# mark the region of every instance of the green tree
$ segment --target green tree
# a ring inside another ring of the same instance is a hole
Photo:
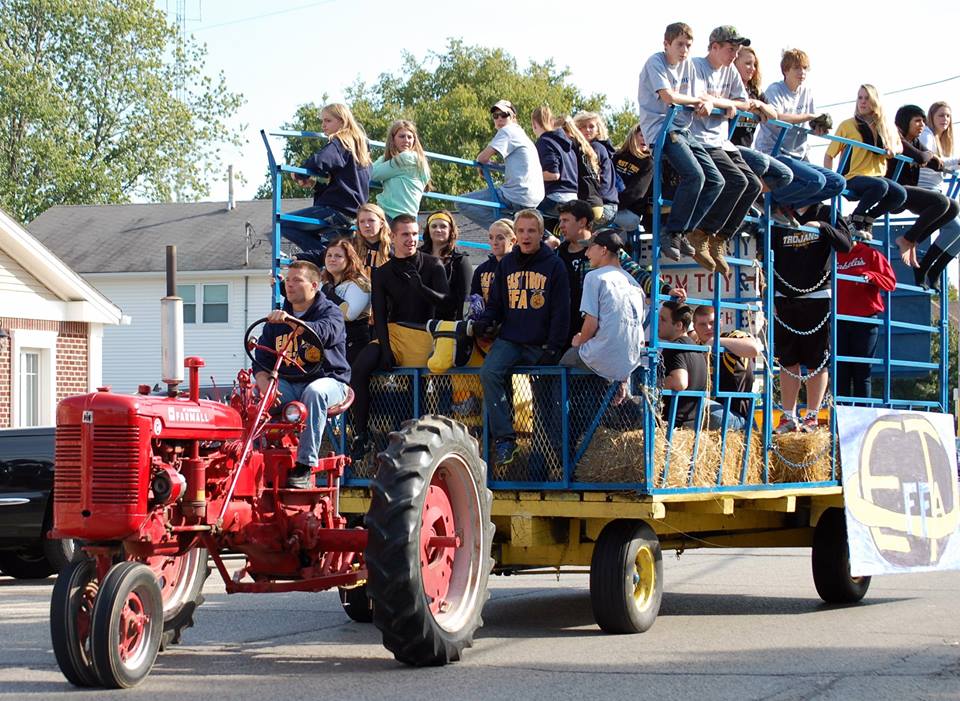
[[[135,197],[157,201],[205,196],[209,176],[220,169],[218,147],[224,143],[241,144],[238,134],[226,124],[242,103],[242,96],[228,91],[223,74],[214,79],[204,75],[206,48],[189,39],[185,44],[151,0],[0,0],[0,205],[27,222],[51,205],[125,202]]]
[[[586,95],[569,82],[569,70],[557,68],[553,61],[533,62],[521,70],[513,56],[499,49],[465,45],[461,40],[450,39],[443,53],[430,52],[424,59],[405,52],[399,72],[382,74],[374,84],[358,82],[347,89],[347,101],[358,120],[374,140],[383,140],[391,123],[397,119],[409,119],[415,122],[426,150],[464,158],[473,158],[491,139],[494,131],[488,108],[499,99],[509,99],[517,109],[521,126],[530,131],[530,113],[536,107],[546,102],[557,115],[586,110],[603,112],[611,122],[613,140],[616,145],[635,120],[628,105],[616,111],[610,109],[606,97],[598,94]],[[432,162],[432,183],[435,190],[447,193],[459,193],[482,188],[484,183],[473,168]],[[303,105],[297,111],[286,128],[319,131],[319,108],[315,105]],[[289,139],[283,156],[287,163],[299,164],[318,146],[315,140]],[[303,190],[290,182],[285,182],[283,196],[303,195]],[[257,196],[270,196],[271,188],[267,181]]]

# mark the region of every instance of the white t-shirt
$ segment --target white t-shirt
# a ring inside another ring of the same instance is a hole
[[[698,94],[702,93],[735,101],[743,101],[747,99],[746,91],[738,70],[733,65],[714,68],[707,57],[697,57],[692,60],[697,81],[696,86]],[[729,140],[729,120],[726,116],[715,115],[702,118],[694,115],[690,128],[692,135],[706,147],[735,151],[736,147]]]
[[[598,318],[598,330],[592,338],[579,347],[580,359],[594,372],[610,381],[624,381],[639,366],[643,357],[644,337],[643,321],[644,315],[644,293],[638,283],[618,266],[605,266],[589,272],[585,277],[581,297],[580,312]]]
[[[766,100],[778,113],[793,114],[816,113],[812,93],[804,84],[795,92],[791,92],[784,81],[779,81],[770,85],[765,92]],[[803,160],[808,152],[807,133],[803,128],[791,128],[785,137],[779,153]],[[770,155],[782,128],[770,125],[769,122],[761,122],[757,133],[754,149]]]
[[[504,160],[505,168],[504,182],[500,189],[505,197],[513,204],[523,207],[536,207],[544,198],[544,185],[539,157],[534,144],[521,127],[513,121],[498,130],[489,145],[500,154]]]
[[[685,60],[673,66],[669,65],[664,52],[658,52],[648,59],[639,76],[638,97],[641,131],[647,144],[653,147],[662,127],[669,106],[661,100],[658,91],[665,88],[691,97],[695,95],[695,75],[691,60]],[[684,129],[690,125],[692,110],[684,109],[677,113],[670,127],[670,131]]]

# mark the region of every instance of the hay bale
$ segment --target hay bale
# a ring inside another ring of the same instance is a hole
[[[658,425],[656,432],[654,482],[657,487],[684,487],[688,486],[707,487],[716,485],[721,451],[721,432],[716,430],[702,430],[697,448],[697,458],[693,463],[693,474],[691,480],[690,468],[696,432],[688,429],[677,429],[671,434],[669,471],[665,481],[662,476],[667,448],[664,428]],[[585,482],[644,482],[644,435],[642,430],[618,432],[599,427],[588,449],[576,468],[575,480]],[[745,433],[738,431],[728,431],[723,459],[721,485],[731,486],[740,485]],[[745,484],[759,484],[762,476],[762,456],[759,433],[754,432],[747,470]]]
[[[774,435],[770,457],[769,482],[774,483],[805,482],[818,482],[831,480],[831,448],[832,434],[829,428],[823,427],[809,433],[792,432],[784,434]],[[837,455],[837,478],[839,478],[839,449]]]

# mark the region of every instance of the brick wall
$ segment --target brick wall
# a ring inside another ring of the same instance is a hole
[[[56,331],[58,335],[56,350],[57,361],[56,376],[56,397],[58,401],[68,396],[85,393],[87,389],[87,343],[88,324],[81,322],[61,322],[0,317],[0,328],[6,331],[19,330]],[[0,428],[11,427],[11,403],[12,371],[10,355],[11,349],[11,338],[0,338]]]

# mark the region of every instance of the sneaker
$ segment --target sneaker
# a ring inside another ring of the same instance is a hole
[[[688,239],[689,233],[680,236],[679,247],[680,253],[685,256],[690,257],[694,255],[695,250]]]
[[[773,433],[778,435],[800,431],[800,424],[796,417],[783,413],[778,424]]]
[[[292,470],[288,472],[286,484],[286,488],[291,489],[310,489],[315,487],[315,478],[311,472],[310,466],[297,462]]]
[[[868,221],[867,218],[860,215],[849,215],[843,218],[851,230],[852,234],[866,240],[872,240],[872,221]]]
[[[771,218],[774,224],[786,228],[796,228],[800,226],[799,222],[791,215],[780,208],[774,208],[771,212]]]
[[[727,252],[726,240],[717,235],[709,236],[708,247],[709,253],[715,265],[715,270],[725,275],[730,272],[730,268],[723,255]]]
[[[673,233],[665,236],[664,238],[665,244],[661,245],[661,254],[671,260],[676,261],[680,261],[680,243],[682,236],[680,233]]]
[[[494,459],[496,467],[503,467],[512,463],[517,455],[519,449],[515,441],[511,440],[504,440],[496,442]]]
[[[696,229],[688,234],[687,238],[694,251],[692,255],[693,259],[702,267],[710,272],[714,272],[717,266],[711,255],[709,245],[710,235],[700,229]]]
[[[814,432],[819,428],[818,415],[814,412],[811,411],[806,413],[801,423],[802,430],[806,432]]]

